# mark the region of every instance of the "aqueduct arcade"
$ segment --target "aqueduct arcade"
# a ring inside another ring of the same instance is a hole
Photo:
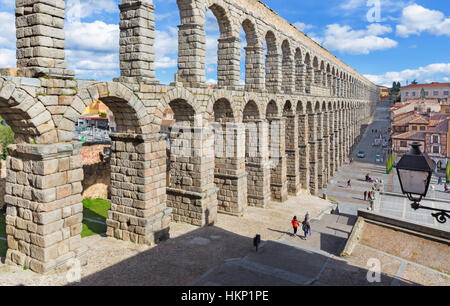
[[[170,221],[185,222],[200,226],[214,224],[218,213],[243,215],[247,206],[266,207],[271,200],[282,202],[304,189],[314,194],[323,188],[343,163],[362,127],[373,113],[379,95],[376,86],[309,38],[257,0],[177,0],[180,16],[177,75],[171,86],[159,85],[154,73],[154,7],[151,0],[124,0],[120,6],[120,76],[109,82],[76,80],[65,59],[64,0],[16,0],[17,52],[17,68],[3,69],[0,79],[0,114],[15,132],[15,144],[8,147],[6,197],[7,208],[6,227],[8,247],[6,259],[8,263],[26,266],[37,272],[47,272],[74,258],[82,259],[86,251],[81,242],[82,214],[82,171],[79,143],[72,141],[74,124],[87,106],[99,100],[106,104],[115,115],[118,131],[112,135],[111,180],[111,209],[108,213],[107,236],[143,244],[151,244],[169,238]],[[219,24],[217,88],[207,89],[205,73],[205,39],[204,22],[206,9],[212,10]],[[163,115],[166,108],[171,109],[177,122],[170,135],[170,156],[165,137],[160,132]],[[247,43],[245,58],[245,87],[239,84],[240,39],[238,30],[244,28]]]

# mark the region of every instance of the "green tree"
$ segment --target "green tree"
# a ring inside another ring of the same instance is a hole
[[[413,85],[417,85],[419,83],[415,80],[413,80],[411,84]]]
[[[423,89],[422,87],[420,95],[422,99],[425,99],[426,95],[424,87]]]
[[[7,147],[9,145],[14,143],[14,134],[11,128],[8,126],[3,125],[3,120],[0,116],[0,144],[2,152],[1,153],[0,158],[5,159],[8,154]]]

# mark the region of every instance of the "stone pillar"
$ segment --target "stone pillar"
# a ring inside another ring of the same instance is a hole
[[[119,6],[120,12],[120,65],[121,77],[114,80],[117,81],[131,83],[136,83],[159,84],[155,77],[155,69],[154,65],[155,59],[155,54],[154,45],[155,35],[154,6],[151,0],[123,0]]]
[[[178,37],[178,81],[182,82],[185,87],[198,88],[206,87],[205,65],[206,45],[205,33],[203,25],[194,23],[189,24],[183,24],[179,26]]]
[[[214,178],[215,186],[219,189],[217,194],[218,204],[218,211],[229,214],[243,216],[248,205],[247,200],[247,175],[245,167],[245,126],[242,124],[228,123],[226,124],[215,124],[221,126],[215,130],[215,167]]]
[[[327,188],[329,179],[330,179],[330,147],[329,126],[329,112],[325,112],[324,114],[323,112],[323,160],[324,164],[323,169],[324,169],[323,173],[322,188]]]
[[[218,76],[218,84],[218,88],[235,89],[239,87],[240,75],[240,45],[241,39],[238,37],[228,37],[230,38],[218,39],[218,64],[217,68]]]
[[[315,70],[311,67],[307,67],[306,69],[307,73],[306,81],[305,92],[308,94],[312,93],[311,92],[311,86],[314,85],[315,76],[314,71]]]
[[[172,209],[166,207],[166,143],[164,135],[154,134],[129,134],[115,133],[110,135],[112,141],[111,172],[111,209],[108,213],[107,226],[107,236],[140,244],[154,244],[169,238],[169,231]]]
[[[247,182],[247,188],[248,205],[264,208],[270,203],[271,191],[270,193],[271,179],[271,171],[269,161],[269,151],[268,147],[269,129],[267,122],[260,120],[258,121],[246,122],[246,160]]]
[[[295,91],[295,73],[294,56],[292,55],[283,54],[282,67],[282,88],[283,92],[288,94],[296,92]]]
[[[336,169],[335,165],[336,161],[336,154],[335,137],[334,116],[334,111],[331,111],[328,113],[329,117],[329,178],[330,178],[334,177]]]
[[[294,115],[288,115],[286,119],[286,144],[287,166],[288,192],[293,195],[297,195],[301,189],[300,172],[300,165],[299,142],[299,131],[298,116]]]
[[[337,77],[335,76],[333,76],[332,81],[332,92],[333,96],[337,96]]]
[[[76,258],[82,264],[86,264],[86,254],[87,248],[81,246],[81,237],[83,213],[82,196],[82,183],[83,178],[82,159],[80,154],[81,144],[66,144],[36,145],[23,144],[8,146],[9,155],[6,160],[7,168],[5,204],[7,204],[6,229],[8,248],[6,256],[6,263],[27,267],[38,273],[45,273],[64,266],[68,260]]]
[[[314,72],[315,72],[314,85],[318,86],[322,86],[322,75],[323,77],[321,70],[319,69],[315,69]]]
[[[167,190],[167,206],[173,208],[173,213],[172,217],[173,221],[188,223],[198,226],[213,225],[217,219],[217,189],[214,184],[214,162],[215,158],[214,149],[214,135],[212,130],[208,128],[173,127],[170,136],[171,141],[170,162],[170,181]]]
[[[52,0],[54,1],[42,0],[25,1],[16,1],[16,27],[17,49],[16,55],[18,71],[17,76],[33,78],[46,77],[68,79],[73,78],[75,73],[71,70],[67,70],[67,62],[65,59],[65,35],[64,31],[65,5],[65,0]]]
[[[309,158],[310,153],[309,140],[309,130],[308,115],[298,114],[298,131],[299,131],[298,135],[299,141],[298,139],[299,153],[299,164],[300,180],[302,188],[309,190],[310,183],[310,166],[309,162],[310,156]]]
[[[323,70],[322,73],[322,85],[323,87],[327,87],[327,74],[325,70]]]
[[[335,170],[336,172],[340,170],[341,164],[341,157],[342,153],[341,142],[341,136],[342,132],[340,124],[340,111],[339,109],[335,111],[335,142],[334,140],[335,146],[335,152],[336,150],[335,157],[336,155],[335,164]]]
[[[287,166],[287,158],[285,150],[286,146],[285,141],[285,118],[272,118],[268,120],[269,128],[269,153],[271,172],[271,200],[283,202],[287,200],[288,196]]]
[[[281,55],[278,53],[268,52],[266,56],[266,90],[271,93],[280,93],[281,91],[282,78],[281,63]]]
[[[264,81],[265,83],[264,72],[264,48],[257,46],[247,46],[245,49],[246,53],[246,57],[245,61],[246,65],[245,67],[246,71],[246,76],[245,91],[261,91],[265,86]]]
[[[344,164],[345,160],[346,153],[345,144],[345,125],[343,113],[344,113],[343,109],[340,109],[339,112],[339,121],[340,141],[340,156],[339,165],[340,167]]]
[[[318,152],[317,133],[318,127],[317,118],[317,114],[308,114],[309,136],[309,141],[310,153],[309,157],[310,168],[309,166],[310,172],[310,191],[312,195],[317,195],[319,187],[318,172]]]
[[[295,91],[297,94],[301,94],[305,93],[305,84],[306,70],[306,66],[299,61],[297,63],[296,61],[296,66],[295,85]]]
[[[324,133],[323,128],[323,113],[318,113],[317,115],[316,113],[317,131],[316,137],[317,149],[317,169],[318,185],[318,189],[323,188],[324,182],[326,179],[325,159],[324,154],[324,141],[323,137]]]

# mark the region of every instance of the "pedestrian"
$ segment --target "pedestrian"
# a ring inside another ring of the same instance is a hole
[[[302,223],[302,229],[304,233],[304,239],[307,240],[308,232],[310,236],[312,234],[310,233],[311,227],[309,222],[306,218]]]
[[[368,193],[366,190],[364,193],[364,201],[368,200],[367,199],[367,195]]]
[[[442,183],[442,179],[440,176],[438,179],[438,185],[441,185]]]
[[[372,199],[372,193],[370,190],[368,193],[368,200],[371,201]]]
[[[292,236],[295,236],[297,234],[297,230],[299,226],[299,221],[298,221],[296,216],[294,216],[294,217],[291,222],[291,223],[293,227],[293,232],[294,232]]]
[[[447,192],[448,190],[448,186],[446,182],[444,185],[444,191]]]
[[[350,188],[350,190],[352,186],[351,185],[351,180],[348,180],[347,184],[347,188]]]

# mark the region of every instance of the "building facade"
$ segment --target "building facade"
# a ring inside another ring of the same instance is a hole
[[[430,99],[437,99],[447,101],[450,97],[450,83],[433,83],[429,84],[421,84],[409,85],[401,88],[401,101],[405,102],[409,100],[416,100],[421,98]],[[424,92],[424,97],[422,97],[422,88]]]

